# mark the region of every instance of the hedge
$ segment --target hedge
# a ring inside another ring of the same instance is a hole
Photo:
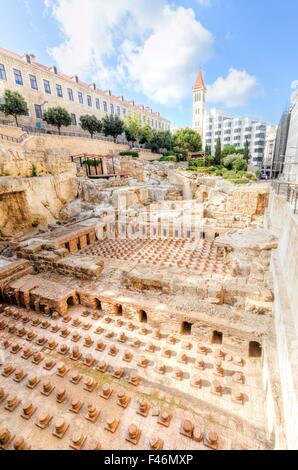
[[[122,151],[118,154],[121,156],[130,156],[134,158],[138,158],[139,156],[138,152],[134,151]]]

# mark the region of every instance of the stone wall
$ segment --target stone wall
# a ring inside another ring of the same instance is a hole
[[[64,172],[71,172],[74,177],[76,173],[76,165],[67,158],[65,157],[65,153],[61,150],[54,151],[50,150],[44,152],[35,150],[28,151],[21,149],[16,150],[12,149],[7,149],[1,146],[0,151],[0,176],[8,176],[20,178],[27,178],[33,176],[58,175]]]
[[[73,173],[61,173],[61,175],[26,178],[19,178],[3,177],[0,181],[0,234],[7,236],[38,226],[46,227],[48,223],[57,219],[61,208],[68,202],[74,199],[77,193],[77,185]]]
[[[267,227],[278,236],[279,245],[271,260],[271,269],[273,277],[275,297],[274,310],[274,316],[277,352],[279,364],[282,402],[282,408],[287,445],[288,449],[296,449],[298,440],[297,418],[298,414],[298,312],[297,308],[298,302],[298,216],[293,214],[293,210],[283,197],[271,192],[266,220]]]
[[[76,137],[52,135],[39,135],[31,136],[24,144],[24,149],[29,150],[45,151],[63,148],[66,156],[79,154],[83,153],[106,154],[116,153],[121,151],[128,150],[128,146],[107,141],[103,141],[94,139]]]

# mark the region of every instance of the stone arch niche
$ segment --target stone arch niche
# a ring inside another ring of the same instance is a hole
[[[262,347],[260,343],[256,341],[250,341],[249,344],[249,357],[254,358],[261,358],[262,356]]]
[[[79,296],[75,294],[71,295],[70,294],[66,300],[66,303],[68,307],[70,307],[76,305],[80,302]]]
[[[148,315],[147,314],[144,310],[140,310],[139,313],[139,321],[142,323],[147,323],[148,319]]]
[[[223,333],[218,331],[214,330],[212,334],[211,343],[214,344],[222,344],[223,340]]]
[[[97,298],[94,298],[94,307],[99,310],[102,310],[102,305],[101,301]]]
[[[191,330],[193,325],[192,323],[185,321],[183,321],[181,325],[181,334],[188,335],[189,335],[193,332]]]
[[[123,308],[121,304],[117,304],[116,307],[116,315],[121,316],[123,315]]]

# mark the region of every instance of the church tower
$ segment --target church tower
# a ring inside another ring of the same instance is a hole
[[[205,105],[206,89],[203,78],[202,71],[200,70],[197,77],[196,81],[192,89],[193,99],[193,108],[192,125],[193,129],[199,132],[203,141],[204,114]]]

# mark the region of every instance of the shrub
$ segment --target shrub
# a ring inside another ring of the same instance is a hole
[[[245,160],[243,158],[239,157],[232,162],[232,168],[237,171],[246,171],[247,169],[247,164]]]
[[[138,158],[139,156],[138,152],[134,151],[123,151],[119,152],[119,155],[122,156],[130,156],[134,158]]]
[[[234,161],[238,158],[237,157],[235,154],[231,154],[231,155],[226,156],[222,161],[225,168],[229,169],[227,170],[232,170]]]
[[[95,159],[88,159],[84,161],[83,160],[83,164],[91,166],[98,166],[100,164],[101,160]]]
[[[247,178],[243,178],[239,177],[235,176],[237,177],[231,177],[227,178],[228,181],[233,183],[236,184],[245,184],[249,183],[249,180]]]
[[[177,160],[175,156],[173,155],[166,155],[168,156],[164,156],[159,159],[159,161],[174,162],[178,161]]]

